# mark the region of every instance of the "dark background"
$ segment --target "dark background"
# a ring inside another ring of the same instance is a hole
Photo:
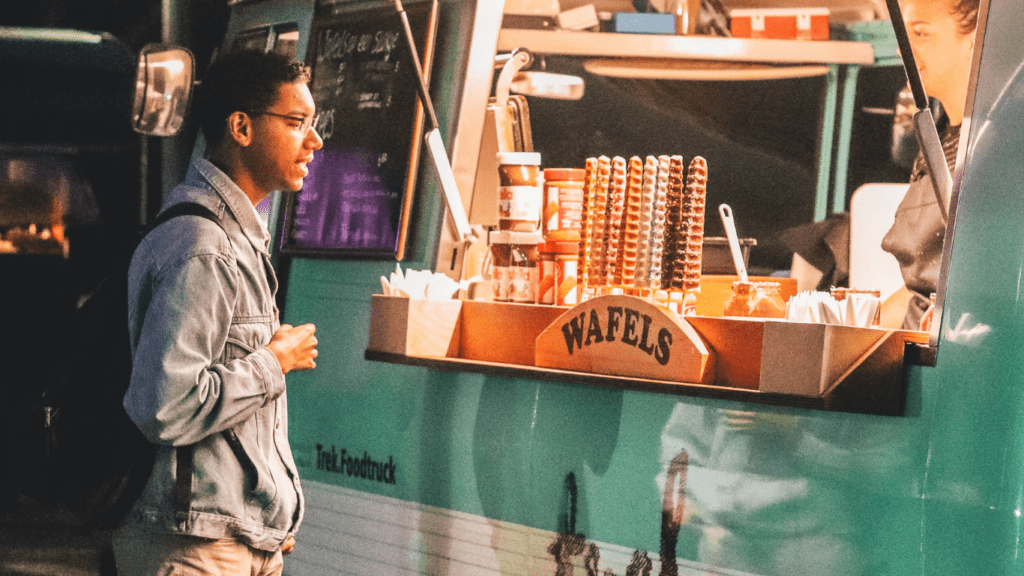
[[[66,209],[64,216],[69,244],[69,258],[0,254],[0,327],[5,335],[0,355],[0,575],[106,576],[115,574],[107,536],[87,530],[76,515],[61,503],[60,482],[76,473],[46,460],[42,394],[51,382],[50,371],[63,355],[67,323],[78,300],[92,291],[133,243],[143,223],[152,220],[165,190],[183,175],[197,130],[189,123],[179,136],[167,139],[145,138],[132,131],[129,119],[137,53],[147,43],[169,42],[192,49],[200,79],[223,36],[230,12],[226,0],[179,0],[174,7],[170,38],[162,38],[162,3],[158,0],[9,0],[0,11],[0,27],[57,28],[106,33],[114,37],[100,46],[81,50],[5,41],[0,52],[0,74],[4,79],[0,103],[0,195],[12,196],[5,182],[10,161],[28,163],[45,174],[73,174],[89,201]]]

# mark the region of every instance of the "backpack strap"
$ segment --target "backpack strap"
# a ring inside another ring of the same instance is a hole
[[[153,229],[175,217],[189,215],[203,217],[217,224],[222,227],[220,218],[211,210],[205,206],[194,202],[183,202],[174,205],[161,212],[158,216],[149,230]]]
[[[175,521],[184,527],[188,524],[190,516],[190,507],[192,487],[194,445],[176,447],[175,473],[176,477],[175,488]],[[200,204],[192,202],[183,202],[172,206],[160,213],[154,223],[149,229],[147,233],[153,230],[160,225],[176,217],[189,215],[202,217],[215,223],[224,230],[221,221],[212,210]]]

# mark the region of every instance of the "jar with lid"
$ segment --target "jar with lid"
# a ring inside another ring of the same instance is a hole
[[[781,295],[781,284],[778,282],[769,282],[755,282],[754,287],[756,294],[752,304],[750,316],[754,317],[769,318],[785,318],[785,314],[786,304]]]
[[[506,152],[497,154],[497,159],[500,185],[498,191],[498,222],[500,231],[537,232],[541,214],[541,207],[543,199],[543,176],[540,168],[541,154],[533,152]]]
[[[732,295],[726,300],[723,311],[723,316],[746,317],[751,316],[752,307],[756,292],[752,282],[735,281],[732,285]]]
[[[544,238],[549,241],[579,242],[581,237],[583,201],[583,193],[585,170],[577,168],[546,168],[544,172],[544,191],[543,212],[541,221]]]
[[[541,240],[541,234],[504,231],[490,232],[490,242],[495,265],[492,276],[494,300],[512,302],[535,303],[539,277],[539,255],[537,247]]]
[[[546,258],[550,258],[554,276],[551,282],[551,287],[553,299],[553,304],[560,306],[573,306],[579,303],[579,297],[577,293],[579,250],[579,242],[547,242],[545,244]]]
[[[555,273],[555,256],[553,243],[545,242],[538,244],[539,262],[539,277],[536,304],[555,305],[556,280]]]

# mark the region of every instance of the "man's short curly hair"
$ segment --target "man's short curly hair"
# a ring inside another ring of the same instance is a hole
[[[305,64],[278,53],[248,50],[224,54],[212,64],[197,90],[194,111],[196,118],[208,144],[218,145],[225,136],[228,116],[238,111],[248,112],[266,110],[277,101],[280,85],[288,83],[308,83],[310,79],[310,68]]]

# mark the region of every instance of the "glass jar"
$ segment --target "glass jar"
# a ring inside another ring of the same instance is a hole
[[[753,284],[756,292],[752,305],[750,316],[754,317],[769,318],[785,318],[785,313],[786,305],[784,300],[781,295],[781,284],[778,282],[757,282]]]
[[[556,281],[555,270],[555,254],[553,251],[553,243],[544,242],[538,245],[539,261],[539,277],[537,295],[537,304],[551,305],[555,304]]]
[[[751,316],[753,301],[756,294],[753,283],[749,282],[736,281],[732,285],[732,295],[726,300],[723,311],[723,316],[743,317],[747,317]]]
[[[500,183],[498,191],[498,222],[500,231],[536,232],[540,221],[543,192],[543,179],[540,167],[542,155],[532,152],[507,152],[497,154],[498,169]]]
[[[553,246],[552,251],[555,258],[554,264],[555,276],[555,305],[562,306],[573,306],[579,303],[579,297],[577,291],[578,276],[579,242],[549,242],[548,244]]]
[[[494,268],[492,277],[494,301],[529,303],[536,303],[539,275],[539,254],[537,248],[541,240],[540,234],[502,231],[490,232],[491,251],[494,257]]]
[[[543,235],[546,240],[558,242],[580,242],[581,234],[585,170],[576,168],[549,168],[544,170],[544,190],[543,213],[541,221]]]

